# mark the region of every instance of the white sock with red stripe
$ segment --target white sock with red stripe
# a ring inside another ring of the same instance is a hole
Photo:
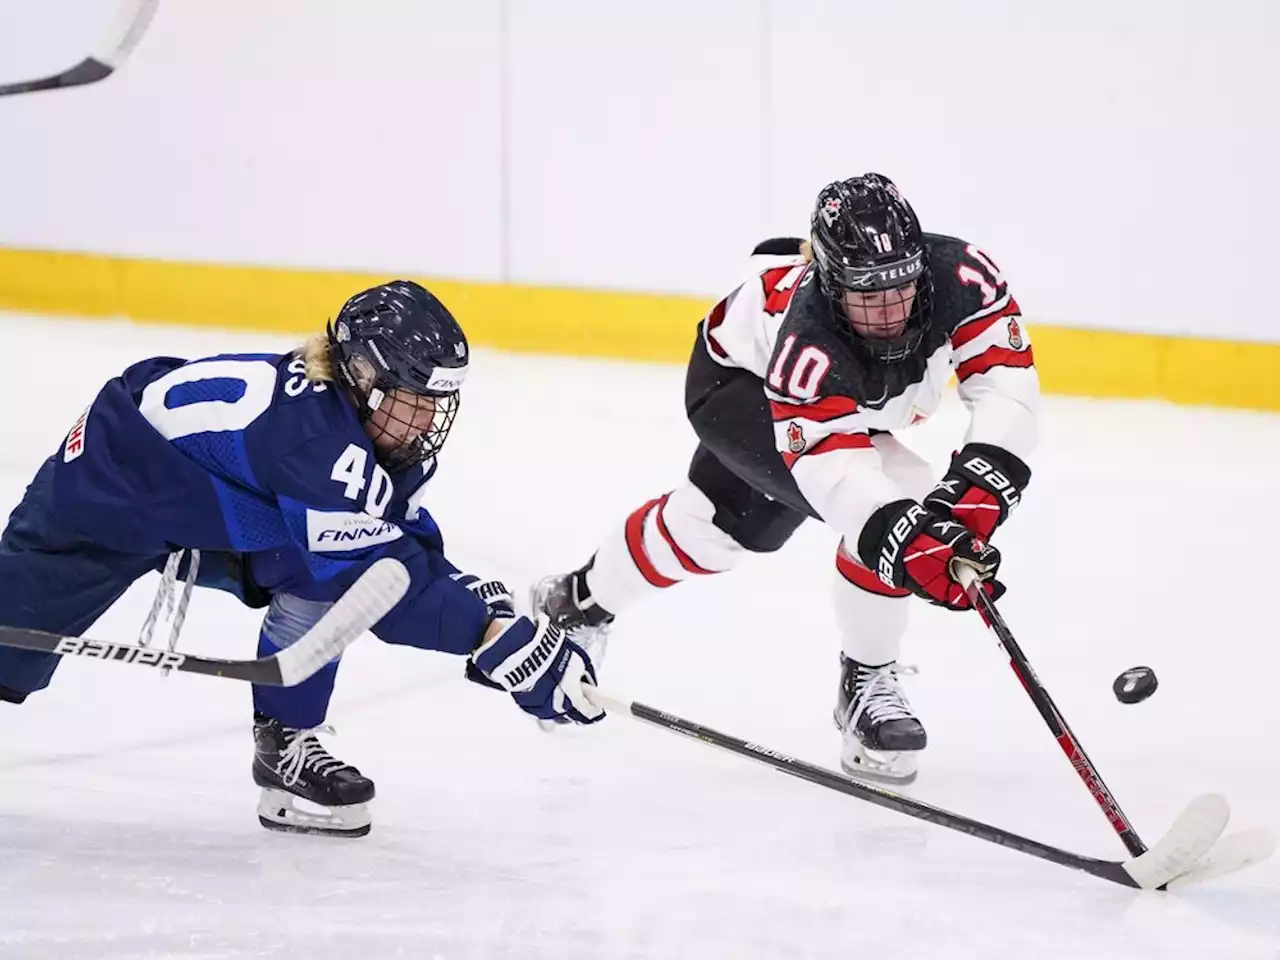
[[[715,510],[710,500],[696,487],[688,482],[670,493],[645,503],[630,514],[621,528],[614,531],[599,547],[592,567],[587,573],[587,582],[592,596],[601,607],[616,615],[641,597],[688,579],[731,569],[746,551],[712,522]]]
[[[840,632],[842,649],[847,657],[862,664],[878,666],[898,660],[910,613],[909,592],[884,585],[875,574],[845,550],[843,544],[837,551],[833,593],[835,615]]]

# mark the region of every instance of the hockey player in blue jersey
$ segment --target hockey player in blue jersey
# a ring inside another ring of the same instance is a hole
[[[591,723],[603,715],[583,694],[595,673],[588,654],[544,618],[516,616],[510,594],[500,583],[460,572],[445,558],[440,530],[421,502],[457,410],[470,355],[464,334],[445,306],[419,284],[396,280],[351,297],[325,332],[290,354],[236,354],[189,361],[161,356],[139,362],[105,385],[56,453],[41,467],[0,538],[0,624],[79,636],[137,579],[151,570],[168,569],[162,590],[177,578],[233,592],[250,606],[266,606],[258,655],[269,655],[298,640],[375,560],[390,555],[404,564],[412,578],[408,593],[373,629],[385,641],[466,656],[468,677],[510,692],[518,706],[544,721]],[[258,816],[265,827],[360,836],[368,832],[372,781],[328,753],[314,734],[325,718],[338,666],[336,660],[297,687],[254,687],[255,781],[264,788]],[[60,659],[51,654],[0,647],[0,701],[19,703],[49,684]],[[322,814],[307,813],[292,804],[297,796],[328,809]]]

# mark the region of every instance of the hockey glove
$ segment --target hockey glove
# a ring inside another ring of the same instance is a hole
[[[604,716],[604,711],[590,702],[585,695],[584,685],[596,683],[595,670],[587,653],[542,615],[535,621],[522,617],[496,617],[486,633],[486,638],[470,657],[468,673],[473,668],[495,685],[509,692],[519,707],[537,718],[562,723],[593,724]]]
[[[950,469],[934,490],[923,501],[924,506],[942,516],[949,516],[965,525],[970,532],[982,538],[988,538],[1018,504],[1031,475],[1030,469],[1015,455],[997,446],[980,443],[970,443],[952,457]]]
[[[870,518],[860,534],[858,548],[863,562],[888,586],[907,589],[935,604],[958,610],[971,608],[971,603],[965,591],[954,578],[953,572],[959,564],[975,569],[989,596],[996,600],[1004,591],[1004,586],[994,579],[1001,560],[999,552],[971,533],[958,521],[939,516],[914,501],[900,500],[881,507]]]
[[[500,616],[515,617],[514,597],[504,583],[498,580],[482,580],[473,574],[457,573],[450,577],[469,590],[485,603],[491,618]]]

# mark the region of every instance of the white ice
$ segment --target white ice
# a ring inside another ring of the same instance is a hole
[[[373,834],[355,841],[275,835],[256,824],[248,689],[230,682],[91,662],[65,662],[50,688],[16,709],[0,703],[0,958],[166,958],[737,958],[1273,958],[1280,954],[1280,860],[1180,894],[1139,893],[889,812],[618,716],[593,729],[544,735],[501,696],[464,681],[456,659],[363,639],[348,653],[331,713],[333,750],[377,779]],[[1039,673],[1148,844],[1196,793],[1221,790],[1233,803],[1235,827],[1280,823],[1280,764],[1274,741],[1280,650],[1275,614],[1280,416],[1052,397],[1026,503],[1000,537],[1010,591],[1001,608]],[[478,350],[459,419],[429,501],[456,564],[519,582],[581,563],[607,528],[681,479],[694,442],[683,415],[680,368],[524,357]],[[839,743],[830,719],[839,645],[827,603],[835,536],[811,522],[779,554],[754,558],[732,574],[669,590],[618,623],[601,677],[607,689],[830,767]],[[1084,854],[1122,859],[1124,853],[976,617],[916,605],[906,653],[923,671],[908,688],[932,738],[914,796]],[[140,356],[288,347],[288,338],[13,317],[0,319],[0,505],[11,504],[104,380]],[[227,656],[252,655],[258,619],[221,594],[198,595],[185,631],[183,648]],[[955,402],[906,437],[941,465],[963,431],[963,412]],[[91,633],[129,642],[143,620],[155,577],[138,584]],[[1143,705],[1120,706],[1109,689],[1117,672],[1139,663],[1156,668],[1161,689]]]

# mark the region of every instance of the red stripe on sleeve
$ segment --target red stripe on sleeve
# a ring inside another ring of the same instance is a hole
[[[723,323],[726,313],[726,301],[720,300],[712,309],[706,320],[706,337],[709,348],[718,356],[723,359],[728,359],[728,354],[720,345],[714,337],[714,330]]]
[[[957,349],[976,338],[986,331],[998,320],[1014,315],[1020,315],[1020,309],[1015,299],[1010,298],[1009,304],[994,314],[975,320],[968,321],[958,326],[951,335],[951,344],[953,349]]]
[[[774,401],[769,401],[774,422],[796,418],[806,419],[821,422],[852,414],[857,411],[857,402],[850,398],[839,396],[831,396],[809,404],[796,404]]]
[[[984,373],[997,366],[1016,367],[1024,368],[1034,366],[1033,353],[1030,347],[1021,351],[1016,351],[1006,347],[993,346],[977,356],[961,363],[956,371],[957,378],[962,381],[973,375]]]
[[[790,469],[800,457],[810,455],[819,455],[841,449],[867,449],[873,446],[870,437],[864,433],[855,434],[834,434],[824,438],[808,450],[799,454],[788,452],[781,453],[785,465]]]

